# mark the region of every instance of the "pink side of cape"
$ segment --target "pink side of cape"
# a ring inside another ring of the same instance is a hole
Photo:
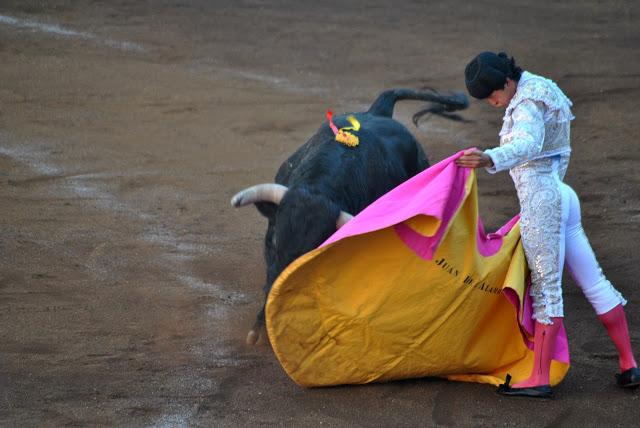
[[[428,260],[432,258],[451,220],[465,198],[465,186],[470,174],[470,169],[458,167],[454,161],[463,154],[463,150],[436,164],[393,189],[371,204],[325,241],[321,247],[331,244],[348,237],[368,233],[393,226],[401,240],[419,256]],[[478,216],[477,243],[480,254],[486,257],[495,254],[501,247],[503,238],[519,220],[518,214],[496,232],[487,234],[480,218]],[[511,289],[505,289],[504,296],[517,308],[521,329],[532,335],[534,324],[532,314],[531,297],[526,289],[522,313],[517,295]],[[418,215],[431,216],[440,220],[440,226],[434,236],[424,236],[402,223]],[[564,329],[559,332],[554,359],[569,364],[569,353],[566,333]],[[532,349],[533,345],[523,333],[523,338],[528,347]]]

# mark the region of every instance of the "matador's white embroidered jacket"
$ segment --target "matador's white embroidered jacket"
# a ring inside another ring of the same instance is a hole
[[[570,153],[570,128],[569,123],[574,117],[570,109],[572,103],[554,82],[540,76],[524,71],[518,83],[516,92],[506,109],[500,134],[500,147],[484,151],[493,159],[494,166],[486,170],[492,173],[509,169],[531,160]]]

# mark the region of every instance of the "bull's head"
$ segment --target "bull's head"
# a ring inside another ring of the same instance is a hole
[[[311,250],[328,238],[334,230],[333,224],[337,230],[351,219],[352,215],[340,210],[335,204],[319,194],[311,194],[305,189],[296,187],[291,190],[285,186],[273,183],[266,183],[250,187],[236,194],[231,200],[231,204],[236,208],[254,203],[262,214],[270,220],[265,239],[265,255],[267,266],[267,279],[264,290],[267,295],[276,278],[288,264],[306,252]],[[260,340],[264,334],[264,306],[254,326],[249,332],[246,340],[248,344],[253,345]]]

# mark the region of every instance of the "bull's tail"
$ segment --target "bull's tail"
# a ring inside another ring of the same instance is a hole
[[[392,89],[381,93],[371,106],[367,113],[380,116],[392,117],[395,103],[400,100],[412,100],[425,101],[434,103],[434,110],[450,112],[467,108],[469,103],[467,98],[463,93],[457,92],[442,94],[433,89],[427,88],[421,90],[405,89]]]

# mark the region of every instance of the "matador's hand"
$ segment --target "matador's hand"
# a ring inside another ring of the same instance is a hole
[[[485,167],[489,167],[493,166],[493,162],[490,156],[489,156],[482,151],[474,148],[464,150],[464,154],[455,161],[456,165],[463,167],[476,168]]]

